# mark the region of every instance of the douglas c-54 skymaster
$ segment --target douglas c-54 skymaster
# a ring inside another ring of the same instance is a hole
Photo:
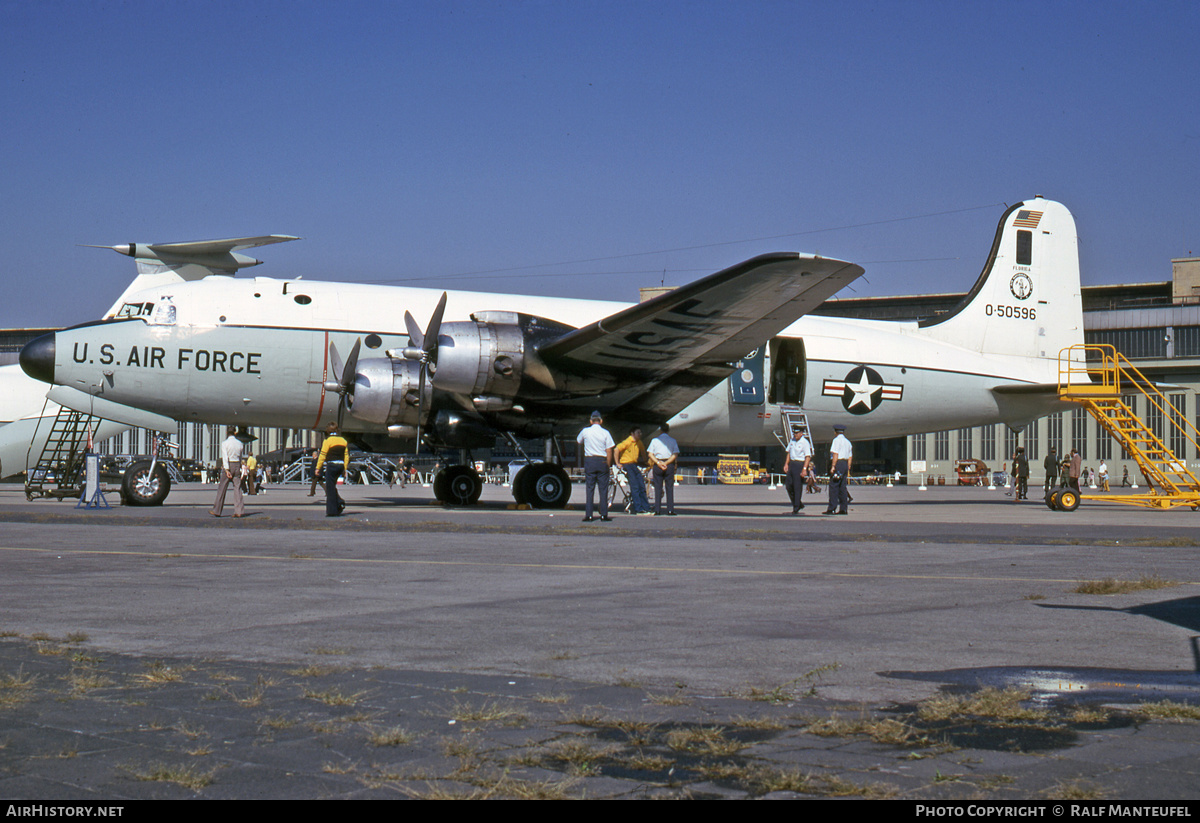
[[[1055,392],[1059,349],[1083,341],[1076,228],[1066,207],[1039,197],[1006,210],[982,274],[960,306],[942,317],[917,323],[801,317],[863,272],[851,263],[798,253],[765,254],[638,305],[584,300],[229,276],[255,261],[234,251],[295,238],[276,236],[196,243],[112,247],[137,259],[140,275],[102,320],[39,338],[22,350],[21,365],[29,375],[56,385],[48,397],[73,409],[93,396],[164,420],[319,429],[339,419],[350,437],[369,447],[397,451],[414,440],[462,451],[461,464],[444,469],[434,486],[440,500],[474,501],[482,488],[465,450],[492,444],[498,435],[547,438],[576,432],[592,408],[602,408],[611,427],[670,425],[683,444],[762,445],[772,443],[784,408],[803,408],[815,433],[841,421],[860,439],[1004,422],[1016,428],[1061,406]],[[562,468],[549,460],[526,467],[514,484],[514,497],[539,507],[562,507],[569,500],[570,483]],[[162,502],[152,482],[142,503]]]

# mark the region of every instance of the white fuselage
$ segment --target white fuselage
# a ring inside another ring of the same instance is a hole
[[[418,318],[429,317],[442,293],[438,290],[339,283],[214,276],[126,297],[126,306],[143,301],[156,307],[146,316],[58,332],[54,381],[120,403],[185,421],[317,429],[336,419],[337,395],[328,390],[330,341],[344,354],[362,338],[361,358],[381,357],[411,345],[402,320],[406,309]],[[1052,410],[1042,399],[1035,409],[1002,408],[990,387],[1000,384],[1054,382],[1054,359],[988,355],[940,340],[911,323],[812,317],[801,318],[778,337],[802,339],[806,356],[801,404],[819,437],[835,422],[845,423],[855,438],[875,438],[1034,417]],[[669,421],[680,443],[719,445],[768,445],[780,427],[778,403],[732,403],[731,381],[740,379],[737,371]],[[628,307],[617,302],[470,292],[449,292],[445,321],[466,320],[475,311],[524,312],[579,328]],[[875,372],[870,381],[862,377],[846,392],[836,387],[862,365]],[[347,429],[382,432],[387,428],[346,418]],[[769,382],[773,366],[768,356],[761,368]]]

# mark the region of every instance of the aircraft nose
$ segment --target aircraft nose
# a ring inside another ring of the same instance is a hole
[[[36,338],[23,347],[19,355],[19,362],[22,369],[28,376],[43,382],[54,383],[56,347],[55,333],[49,333]]]

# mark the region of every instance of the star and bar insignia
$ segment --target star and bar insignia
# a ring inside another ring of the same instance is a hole
[[[866,414],[878,407],[883,400],[902,400],[903,384],[887,384],[878,372],[865,365],[860,365],[851,370],[843,380],[826,379],[823,383],[822,395],[829,397],[841,397],[844,408],[852,414]]]

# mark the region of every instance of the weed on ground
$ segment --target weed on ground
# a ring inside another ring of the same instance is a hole
[[[276,665],[166,659],[146,660],[79,648],[83,639],[0,638],[0,715],[6,720],[0,746],[0,774],[63,783],[63,769],[88,793],[119,797],[506,798],[520,799],[615,798],[897,797],[930,798],[1110,797],[1120,793],[1095,775],[1059,766],[1073,748],[1132,727],[1180,732],[1175,723],[1200,721],[1200,708],[1180,703],[1147,704],[1122,711],[1086,705],[1045,706],[1016,688],[945,691],[919,703],[881,707],[849,706],[810,695],[820,677],[836,669],[824,665],[785,683],[734,695],[707,695],[684,688],[679,684],[640,688],[532,678],[331,668],[314,671],[303,661]],[[71,654],[44,654],[51,647]]]

